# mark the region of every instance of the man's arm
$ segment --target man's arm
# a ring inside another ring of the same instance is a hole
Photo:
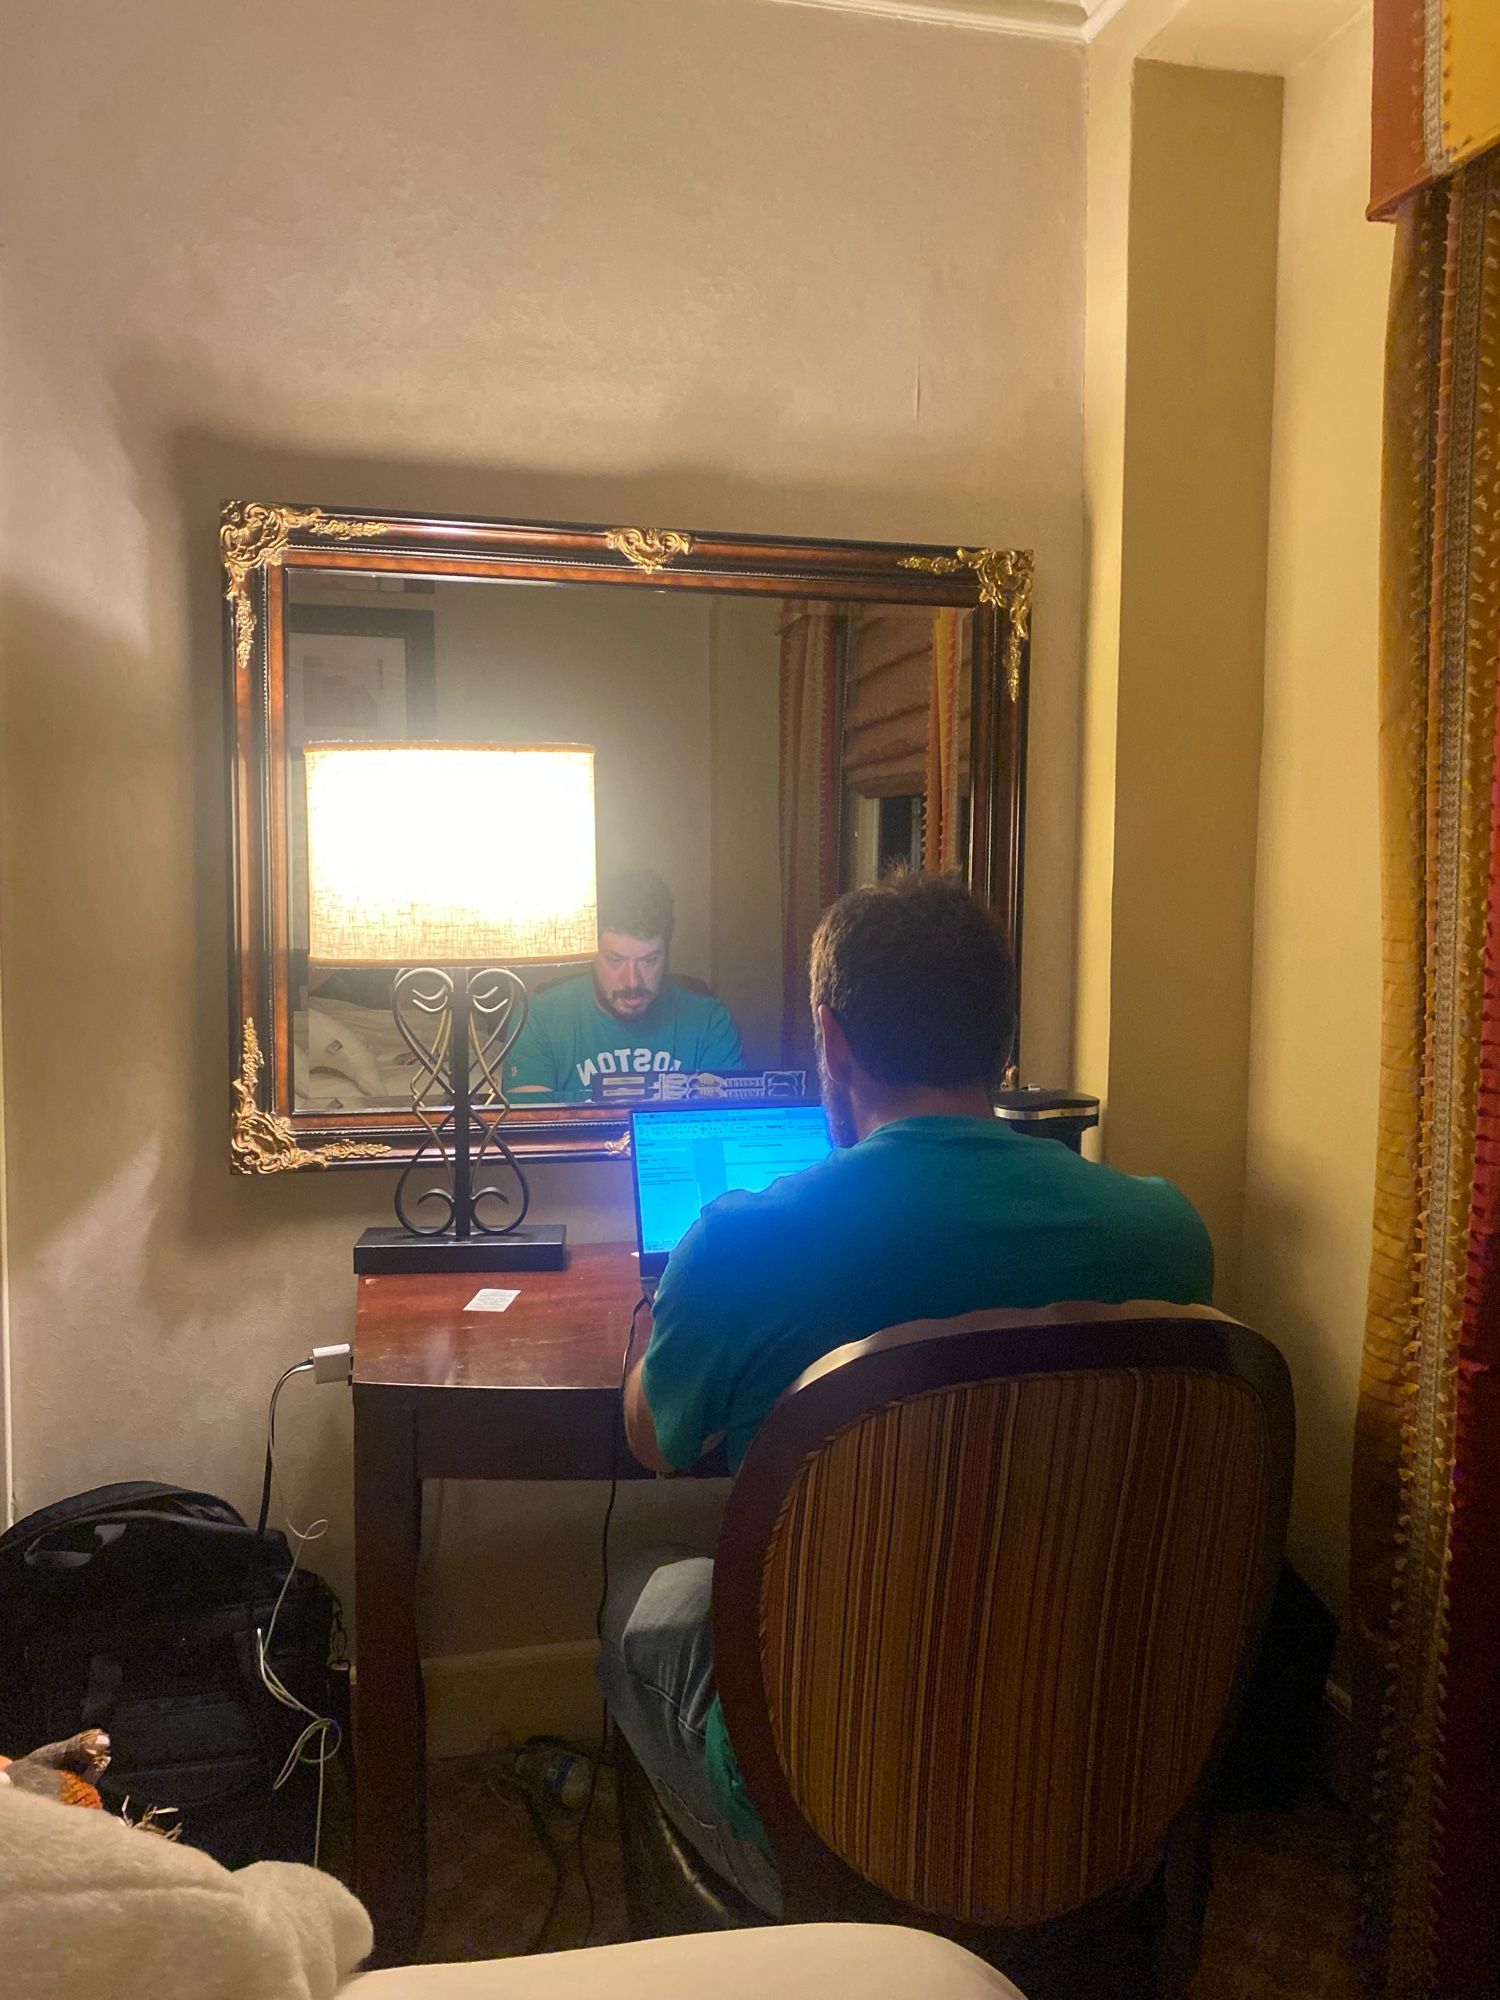
[[[533,1013],[524,1026],[507,1063],[506,1091],[508,1096],[555,1099],[561,1095],[562,1085],[553,1041],[543,1021]]]
[[[740,1034],[732,1016],[722,1002],[713,1001],[711,1014],[706,1022],[695,1068],[713,1071],[737,1070],[745,1066]]]
[[[727,1426],[726,1392],[734,1374],[729,1359],[744,1349],[745,1339],[733,1306],[725,1303],[726,1285],[731,1300],[737,1300],[738,1286],[710,1245],[709,1216],[697,1221],[674,1252],[650,1310],[641,1307],[633,1325],[624,1367],[624,1421],[630,1450],[643,1465],[658,1473],[689,1469]]]
[[[634,1457],[649,1470],[661,1474],[678,1470],[662,1452],[657,1436],[655,1422],[645,1391],[643,1380],[646,1345],[649,1341],[652,1322],[649,1310],[638,1315],[637,1328],[644,1322],[645,1333],[638,1341],[633,1333],[624,1391],[624,1418],[627,1441]]]

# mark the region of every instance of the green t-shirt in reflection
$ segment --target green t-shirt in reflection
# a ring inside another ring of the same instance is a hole
[[[558,982],[531,1001],[526,1023],[506,1065],[506,1091],[519,1102],[585,1103],[591,1100],[593,1077],[598,1074],[643,1074],[653,1071],[733,1070],[744,1066],[740,1035],[725,1005],[712,996],[690,991],[668,977],[654,1005],[634,1020],[624,1021],[599,1007],[591,972]]]
[[[1210,1303],[1214,1261],[1207,1229],[1186,1197],[1164,1180],[1132,1177],[1082,1158],[1057,1141],[1014,1133],[1000,1121],[932,1116],[890,1123],[859,1144],[759,1193],[729,1193],[710,1205],[673,1254],[658,1290],[643,1379],[661,1450],[678,1467],[692,1466],[710,1439],[723,1433],[734,1471],[773,1403],[814,1360],[845,1343],[914,1319],[949,1317],[989,1308],[1033,1308],[1060,1301]],[[710,1783],[731,1821],[753,1838],[765,1839],[735,1763],[716,1697],[707,1726]]]

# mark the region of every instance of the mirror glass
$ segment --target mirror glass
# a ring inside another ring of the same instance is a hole
[[[301,567],[287,572],[285,741],[294,1109],[312,1113],[409,1108],[414,1061],[391,1016],[391,971],[321,967],[307,961],[303,746],[310,742],[586,743],[595,747],[601,949],[592,965],[524,968],[532,1012],[507,1062],[506,1083],[514,1105],[582,1104],[629,1090],[625,1079],[658,1070],[793,1069],[811,1064],[803,966],[808,917],[842,887],[874,879],[890,864],[959,865],[968,851],[972,610],[685,591],[415,576]],[[496,803],[496,844],[537,837]]]

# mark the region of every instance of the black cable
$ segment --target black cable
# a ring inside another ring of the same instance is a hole
[[[596,1641],[603,1646],[605,1613],[610,1585],[610,1530],[618,1493],[620,1474],[619,1449],[624,1427],[624,1398],[637,1320],[650,1304],[649,1296],[643,1293],[632,1312],[622,1357],[617,1410],[611,1431],[611,1466],[610,1489],[601,1535],[601,1589],[595,1616]],[[588,1794],[580,1816],[576,1843],[577,1863],[586,1894],[587,1918],[583,1944],[587,1948],[595,1925],[595,1900],[585,1854],[585,1834],[597,1790],[599,1773],[608,1749],[610,1720],[607,1704],[601,1700],[601,1728],[599,1748],[593,1763]]]
[[[565,1856],[554,1838],[541,1804],[521,1781],[493,1773],[487,1778],[491,1789],[498,1797],[518,1800],[525,1808],[537,1841],[550,1863],[553,1871],[553,1886],[551,1896],[541,1920],[529,1943],[524,1948],[523,1955],[534,1955],[540,1950],[555,1919],[562,1900],[567,1878]]]

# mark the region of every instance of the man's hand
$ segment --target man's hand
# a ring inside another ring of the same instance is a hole
[[[650,1340],[652,1321],[649,1307],[639,1311],[633,1321],[625,1365],[624,1418],[627,1441],[634,1457],[649,1470],[661,1474],[678,1470],[662,1453],[657,1437],[655,1423],[644,1390],[642,1376],[646,1349]]]

